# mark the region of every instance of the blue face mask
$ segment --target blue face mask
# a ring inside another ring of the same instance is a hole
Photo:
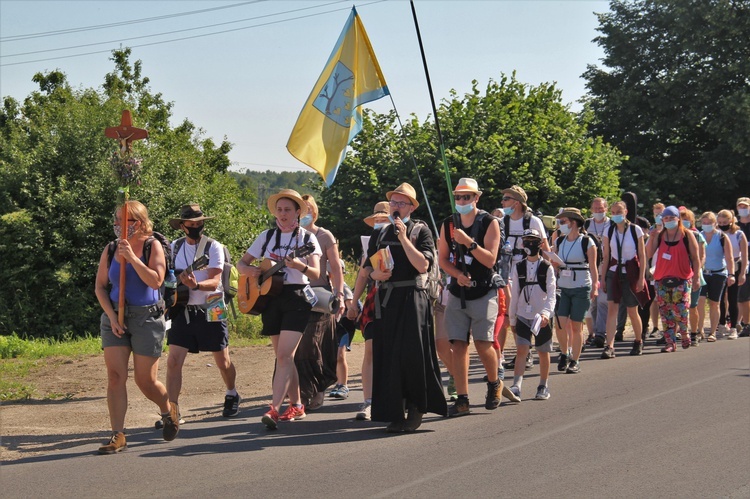
[[[702,226],[702,231],[707,234],[713,233],[715,228],[713,224],[705,224],[703,225]]]
[[[738,215],[741,217],[746,217],[750,215],[750,208],[738,208]]]
[[[462,215],[466,215],[471,213],[473,210],[473,204],[469,204],[463,205],[455,204],[455,208],[458,213]]]
[[[373,228],[377,230],[377,229],[381,229],[385,224],[386,223],[375,223]]]
[[[410,219],[409,217],[406,217],[401,219],[404,224],[407,224],[408,223]],[[388,215],[390,216],[388,217],[391,222],[395,224],[395,220],[392,215]]]
[[[511,207],[505,207],[501,210],[503,210],[503,214],[506,216],[510,216],[513,212],[515,210]]]
[[[618,224],[623,222],[625,218],[624,215],[620,214],[616,215],[612,215],[611,218],[612,222],[616,224]]]
[[[684,227],[688,229],[691,228],[691,222],[688,220],[682,220],[682,223]]]
[[[570,233],[571,229],[570,225],[568,224],[560,224],[559,228],[562,235],[567,235]]]
[[[304,227],[307,227],[311,225],[313,221],[313,216],[310,214],[306,214],[306,215],[300,218],[300,225]]]
[[[667,229],[675,229],[678,225],[678,221],[676,220],[671,220],[673,221],[666,222],[664,223],[664,227]]]

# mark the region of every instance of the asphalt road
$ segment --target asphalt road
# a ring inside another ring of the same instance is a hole
[[[505,403],[495,411],[485,410],[481,367],[472,362],[471,415],[456,419],[429,417],[416,434],[388,435],[381,423],[354,421],[353,416],[363,396],[355,390],[347,401],[331,401],[302,421],[282,424],[278,431],[267,431],[260,422],[261,410],[244,410],[238,418],[185,425],[174,442],[163,442],[156,430],[129,431],[127,451],[111,456],[96,456],[97,444],[92,442],[39,457],[4,463],[0,469],[2,497],[224,497],[456,497],[460,496],[539,497],[750,497],[750,341],[746,339],[726,340],[664,355],[649,341],[642,357],[627,357],[628,345],[618,344],[618,358],[599,361],[599,351],[585,352],[580,375],[552,374],[550,381],[551,398],[546,401],[533,401],[538,377],[538,364],[525,377],[521,404]]]

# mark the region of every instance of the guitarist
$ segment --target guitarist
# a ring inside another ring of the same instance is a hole
[[[208,250],[209,262],[207,268],[190,272],[185,271],[179,274],[178,280],[189,289],[189,297],[184,310],[174,315],[168,335],[169,353],[167,364],[167,388],[170,400],[177,404],[182,385],[182,368],[188,353],[197,353],[203,351],[212,351],[215,364],[219,369],[226,388],[225,400],[222,415],[227,418],[239,415],[240,396],[235,389],[236,369],[230,358],[228,350],[228,330],[226,320],[212,320],[207,309],[207,301],[218,293],[223,294],[221,277],[224,261],[224,255],[221,244],[209,244]],[[204,221],[215,218],[205,216],[198,204],[189,204],[181,207],[180,216],[169,221],[171,227],[184,233],[185,237],[172,241],[175,269],[186,269],[198,258],[204,255],[208,239],[203,235]]]
[[[271,337],[276,357],[276,371],[273,380],[273,397],[270,409],[262,418],[262,422],[270,429],[275,429],[279,421],[294,421],[305,417],[305,409],[301,401],[298,373],[294,361],[294,356],[310,317],[312,305],[306,297],[306,291],[312,293],[309,282],[319,278],[321,249],[315,236],[299,225],[299,219],[308,213],[308,206],[296,191],[283,188],[279,193],[269,196],[267,203],[268,209],[276,217],[276,228],[269,229],[260,234],[238,263],[237,268],[240,274],[259,280],[263,272],[262,268],[251,264],[256,260],[262,258],[266,259],[260,266],[265,267],[269,261],[273,261],[284,264],[279,270],[283,278],[280,294],[271,298],[262,312],[263,335]],[[307,243],[314,246],[312,253],[301,259],[293,255]],[[284,398],[288,393],[291,402],[283,414],[278,414]]]

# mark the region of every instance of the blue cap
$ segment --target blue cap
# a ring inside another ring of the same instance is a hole
[[[666,217],[670,216],[679,218],[679,212],[678,210],[675,206],[671,205],[667,207],[661,212],[661,217]]]

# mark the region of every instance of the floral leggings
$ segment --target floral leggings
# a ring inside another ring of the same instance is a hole
[[[691,290],[691,284],[689,280],[684,280],[677,286],[673,288],[669,288],[657,280],[655,284],[656,297],[662,321],[666,327],[665,338],[668,343],[675,343],[676,337],[676,328],[679,328],[683,343],[687,340],[689,344],[688,324]]]

